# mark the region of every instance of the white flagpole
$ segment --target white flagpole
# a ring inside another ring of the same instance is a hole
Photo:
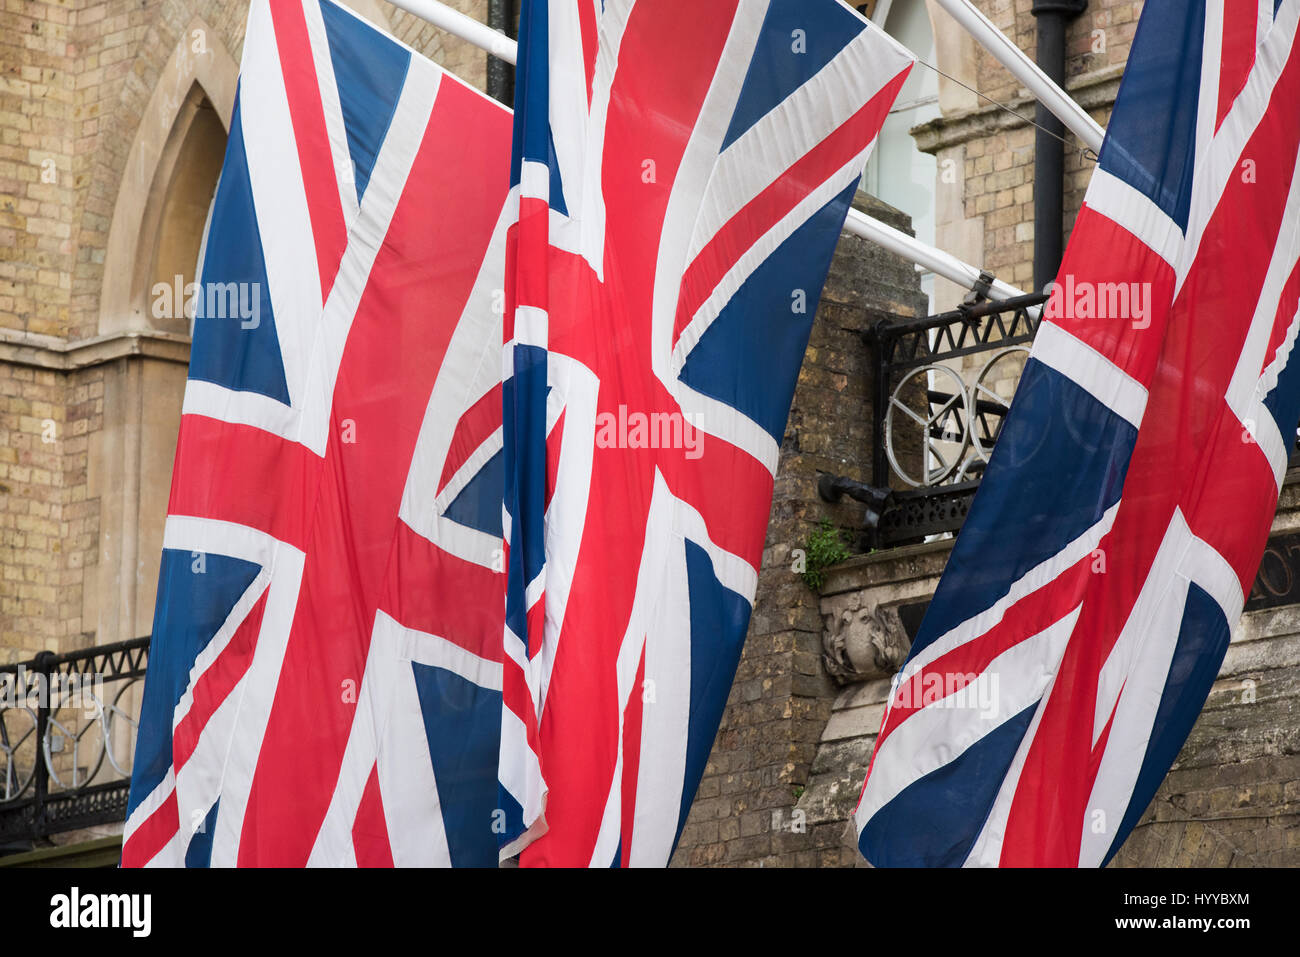
[[[850,207],[844,226],[845,231],[874,242],[893,253],[967,289],[973,289],[981,278],[981,270],[940,249],[928,245],[905,233]],[[989,286],[999,299],[1026,295],[1021,290],[995,278]]]
[[[512,65],[517,63],[517,45],[514,40],[478,21],[435,0],[389,0],[396,6],[478,47]]]
[[[879,244],[897,255],[965,288],[974,288],[981,275],[981,270],[941,250],[924,243],[851,207],[845,222],[845,231]],[[397,6],[511,64],[517,61],[517,45],[515,41],[477,21],[434,0],[390,0]],[[995,279],[990,287],[1002,297],[1023,296],[1023,291]]]
[[[1105,131],[1067,94],[1055,83],[1012,41],[995,26],[968,0],[936,0],[940,5],[982,46],[1004,65],[1042,104],[1095,153],[1100,152]]]

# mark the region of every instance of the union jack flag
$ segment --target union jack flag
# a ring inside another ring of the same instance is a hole
[[[523,6],[511,181],[519,216],[507,242],[507,311],[504,349],[507,582],[501,773],[505,855],[523,847],[523,865],[665,865],[673,851],[709,754],[740,656],[760,567],[779,449],[810,326],[840,231],[870,148],[911,66],[912,56],[838,0],[618,0],[539,3]]]
[[[496,865],[496,765],[499,735],[503,607],[500,341],[510,113],[329,0],[254,0],[249,15],[237,102],[202,259],[191,359],[165,533],[159,591],[123,849],[123,865]]]
[[[1300,0],[1147,0],[1099,160],[1028,363],[980,489],[907,661],[894,681],[856,817],[861,851],[874,865],[1102,865],[1114,855],[1140,818],[1183,744],[1215,680],[1265,546],[1300,414],[1300,366],[1294,346],[1300,325],[1300,109],[1300,54],[1296,42]]]

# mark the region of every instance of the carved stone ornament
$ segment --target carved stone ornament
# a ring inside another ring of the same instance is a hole
[[[837,615],[825,615],[825,629],[823,633],[824,662],[828,672],[840,685],[890,677],[900,669],[910,649],[910,640],[895,609],[891,607],[875,606],[844,610]]]

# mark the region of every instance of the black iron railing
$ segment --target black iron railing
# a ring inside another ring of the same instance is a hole
[[[840,476],[823,476],[819,487],[823,497],[831,501],[846,493],[868,505],[862,545],[869,549],[922,541],[929,535],[959,530],[995,443],[1039,321],[1039,308],[1048,296],[1041,294],[991,301],[976,295],[954,310],[922,319],[880,319],[862,334],[873,355],[874,420],[871,481],[863,484]]]
[[[24,663],[0,666],[0,852],[24,850],[57,833],[125,820],[135,734],[150,640],[146,637],[59,655],[47,651]]]
[[[992,301],[975,294],[957,309],[918,320],[881,318],[862,334],[873,355],[875,414],[870,484],[835,475],[821,475],[818,492],[829,502],[847,494],[867,505],[861,544],[864,550],[921,542],[934,535],[961,529],[1003,422],[1039,322],[1039,308],[1048,298],[1045,293]],[[1288,468],[1300,469],[1300,430]]]

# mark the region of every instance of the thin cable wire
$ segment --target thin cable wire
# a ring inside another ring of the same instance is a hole
[[[1061,141],[1066,146],[1070,145],[1068,140],[1063,136],[1038,124],[1034,121],[1004,104],[997,101],[933,65],[918,58],[915,62],[932,70],[936,73],[955,83],[1031,126]],[[1099,159],[1089,146],[1079,148],[1080,155],[1085,158],[1090,158],[1094,163]],[[890,112],[898,112],[896,109]]]

